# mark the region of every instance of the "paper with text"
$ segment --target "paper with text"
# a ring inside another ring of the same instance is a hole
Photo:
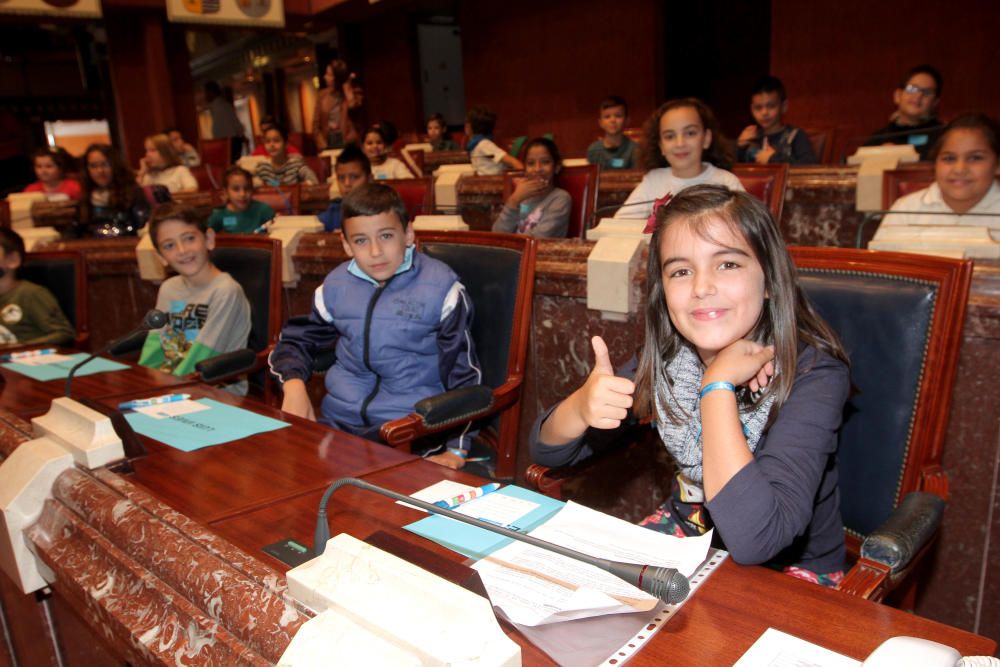
[[[593,566],[515,541],[472,566],[479,572],[494,605],[499,606],[512,621],[529,626],[608,614],[650,610],[658,603],[656,599],[616,577]],[[705,559],[712,540],[711,532],[696,538],[677,538],[652,531],[571,502],[546,523],[533,531],[531,535],[590,555],[613,560],[675,568],[689,578]]]
[[[860,667],[860,662],[772,628],[768,628],[742,657],[735,663],[733,667]]]
[[[205,410],[209,410],[210,406],[198,402],[194,400],[183,400],[134,408],[135,411],[149,416],[155,419],[161,419],[198,412]]]

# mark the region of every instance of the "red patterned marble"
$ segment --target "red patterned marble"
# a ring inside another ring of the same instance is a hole
[[[88,529],[96,532],[126,554],[129,561],[174,590],[250,648],[271,661],[276,661],[306,616],[283,597],[284,583],[279,574],[259,563],[251,564],[252,558],[244,554],[235,557],[235,563],[228,562],[222,555],[231,555],[235,549],[220,548],[221,539],[211,540],[216,554],[201,541],[208,531],[182,532],[156,512],[160,505],[154,501],[132,502],[141,492],[130,488],[127,496],[118,491],[123,485],[115,484],[113,489],[82,471],[70,470],[60,476],[53,488],[54,496],[85,523]],[[190,528],[193,522],[180,520],[175,513],[169,512],[171,519]],[[53,532],[45,530],[48,540],[55,543]],[[52,561],[62,567],[62,561],[54,557]],[[254,577],[247,576],[247,571],[253,571]]]
[[[0,409],[0,460],[9,457],[14,450],[23,442],[32,439],[32,429],[31,425],[7,410]]]
[[[79,517],[57,502],[50,500],[46,504],[40,521],[27,532],[40,557],[54,571],[61,595],[113,649],[134,665],[267,665],[274,661],[259,655],[232,635],[218,620],[207,615],[146,569]]]

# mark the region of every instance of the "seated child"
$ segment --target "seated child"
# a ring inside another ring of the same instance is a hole
[[[517,158],[509,154],[494,143],[493,138],[497,115],[485,106],[475,106],[466,113],[465,132],[469,138],[465,148],[470,153],[470,160],[477,175],[495,175],[503,173],[504,169],[521,170],[525,167]]]
[[[525,177],[517,179],[513,192],[505,203],[492,228],[496,232],[521,233],[539,237],[566,238],[572,203],[569,193],[555,186],[555,179],[561,169],[561,160],[557,146],[551,139],[537,138],[527,144],[525,154]]]
[[[197,181],[187,166],[183,165],[165,133],[146,137],[145,144],[145,155],[140,161],[140,168],[136,178],[141,186],[162,185],[171,193],[184,192],[196,192],[198,188]]]
[[[33,164],[35,173],[38,180],[25,188],[23,192],[40,192],[47,195],[61,193],[67,195],[71,200],[78,201],[81,197],[81,186],[79,182],[66,176],[72,162],[72,158],[64,149],[56,147],[44,147],[35,151],[33,155]]]
[[[336,361],[327,373],[320,422],[377,441],[380,424],[410,413],[418,400],[449,390],[481,382],[481,372],[469,332],[473,314],[471,303],[455,273],[446,264],[415,251],[414,235],[401,197],[387,185],[372,183],[360,186],[343,199],[343,247],[352,260],[335,268],[315,292],[314,305],[308,318],[294,318],[287,323],[268,363],[283,386],[283,411],[309,419],[316,419],[306,388],[315,355],[336,342]],[[428,458],[434,462],[454,468],[462,467],[471,441],[465,433],[446,451]]]
[[[814,164],[818,162],[811,142],[805,131],[783,123],[783,117],[788,107],[786,92],[782,83],[777,77],[767,76],[757,81],[751,92],[751,112],[756,123],[746,127],[738,138],[738,162],[755,162],[759,164],[778,163],[801,164]]]
[[[365,133],[362,148],[370,163],[372,176],[377,180],[394,179],[409,179],[414,177],[412,172],[399,159],[389,156],[388,147],[389,143],[382,125],[371,126]]]
[[[676,536],[699,535],[711,528],[738,564],[769,564],[797,577],[833,587],[843,578],[845,548],[838,490],[837,435],[850,386],[847,357],[835,334],[813,309],[796,280],[796,270],[767,207],[751,195],[708,183],[684,189],[655,213],[655,229],[649,246],[644,343],[633,379],[616,376],[604,340],[594,336],[595,366],[585,384],[537,421],[530,442],[533,460],[544,465],[564,465],[587,457],[605,429],[615,429],[634,418],[650,418],[679,470],[666,503],[640,525]]]
[[[460,150],[459,146],[447,136],[447,125],[442,114],[438,113],[434,113],[428,119],[426,128],[427,128],[428,141],[431,145],[434,152],[445,151],[456,151]]]
[[[169,128],[164,131],[167,136],[171,145],[183,164],[189,168],[196,167],[201,164],[201,158],[196,149],[190,144],[185,141],[180,131],[176,128]]]
[[[267,156],[268,154],[263,141],[263,134],[269,129],[278,125],[273,117],[265,117],[260,123],[261,137],[261,141],[257,143],[254,149],[251,153],[252,156]],[[302,155],[301,150],[289,141],[286,145],[287,151],[289,155]]]
[[[732,166],[732,157],[714,115],[705,103],[695,98],[683,98],[667,102],[656,110],[644,126],[645,143],[642,158],[646,172],[640,184],[633,190],[613,217],[647,219],[653,211],[653,202],[667,195],[676,195],[684,188],[703,183],[719,184],[738,191],[744,191],[741,181],[727,169]]]
[[[591,164],[596,164],[603,169],[631,169],[635,167],[636,144],[623,133],[628,120],[628,111],[626,103],[621,97],[611,96],[606,98],[601,102],[599,110],[599,126],[604,133],[604,137],[596,141],[587,148],[587,161]]]
[[[226,202],[225,206],[214,209],[208,219],[208,226],[215,231],[224,231],[230,233],[253,233],[264,230],[264,225],[276,217],[273,208],[267,204],[253,199],[254,189],[252,175],[246,170],[238,166],[232,166],[223,173],[223,183]]]
[[[138,364],[181,376],[192,373],[198,361],[246,347],[251,326],[250,306],[239,284],[228,274],[218,269],[211,261],[210,252],[215,246],[215,233],[194,210],[177,203],[168,203],[157,208],[150,221],[150,236],[160,261],[178,274],[164,281],[158,291],[156,308],[168,314],[168,322],[161,330],[149,331]]]
[[[14,346],[39,344],[64,345],[72,343],[75,335],[74,327],[69,323],[52,293],[45,287],[17,278],[17,272],[26,255],[23,239],[14,231],[9,228],[0,228],[0,346]]]
[[[895,225],[964,225],[989,227],[994,241],[1000,241],[1000,187],[996,180],[1000,173],[1000,127],[996,121],[981,113],[962,114],[948,124],[930,154],[935,166],[935,182],[929,187],[899,198],[893,203],[891,210],[900,212],[887,214],[875,235],[876,240],[884,228]],[[954,213],[952,217],[941,213]],[[974,215],[982,213],[994,215]]]
[[[890,118],[889,124],[875,132],[864,145],[909,144],[914,146],[922,160],[926,160],[941,131],[941,123],[935,114],[939,102],[943,84],[941,74],[931,65],[920,65],[909,70],[893,94],[893,100],[897,108]]]
[[[319,219],[323,224],[325,231],[335,231],[341,229],[342,223],[341,210],[343,198],[358,187],[372,181],[371,165],[366,155],[356,144],[348,144],[338,156],[335,163],[334,172],[340,196],[332,201],[327,210],[318,215]]]
[[[273,187],[285,185],[294,185],[300,183],[315,184],[319,182],[317,176],[308,166],[301,155],[290,151],[285,128],[275,124],[267,127],[263,134],[263,142],[269,160],[258,163],[256,168],[255,175],[264,185]]]

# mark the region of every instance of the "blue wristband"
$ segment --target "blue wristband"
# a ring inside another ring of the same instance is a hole
[[[711,382],[700,390],[699,399],[702,399],[709,393],[716,390],[725,390],[735,392],[736,388],[734,384],[724,381]]]
[[[458,448],[447,448],[447,452],[458,456],[464,459],[468,458],[468,453],[466,450]]]

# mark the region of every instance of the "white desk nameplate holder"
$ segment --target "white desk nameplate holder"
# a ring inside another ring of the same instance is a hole
[[[31,419],[36,439],[21,443],[0,466],[0,567],[26,594],[44,588],[53,578],[53,574],[31,551],[22,532],[38,520],[46,500],[52,497],[51,489],[57,477],[65,470],[75,465],[88,469],[94,469],[124,458],[124,446],[113,427],[109,417],[79,403],[70,397],[72,377],[80,367],[108,350],[122,339],[117,339],[75,366],[67,377],[66,396],[54,399],[47,414]],[[128,338],[140,331],[162,327],[166,322],[166,314],[152,309],[146,315],[142,324],[123,338]]]
[[[587,307],[601,312],[602,319],[626,321],[630,313],[635,313],[641,300],[633,279],[639,269],[643,248],[648,245],[651,235],[642,232],[646,225],[646,219],[614,218],[603,218],[598,225],[587,230],[587,240],[597,241],[587,259]]]
[[[342,478],[329,486],[320,502],[314,538],[314,559],[287,572],[288,593],[304,604],[322,613],[302,628],[289,647],[279,665],[310,667],[331,661],[340,664],[355,656],[366,656],[372,662],[369,651],[376,645],[385,664],[444,665],[520,665],[520,648],[502,634],[487,600],[343,534],[330,540],[326,508],[333,493],[344,486],[353,486],[559,554],[594,565],[671,604],[681,602],[691,589],[688,580],[675,569],[613,561],[592,556],[353,478]],[[348,617],[360,627],[332,638],[328,629],[343,622]]]

